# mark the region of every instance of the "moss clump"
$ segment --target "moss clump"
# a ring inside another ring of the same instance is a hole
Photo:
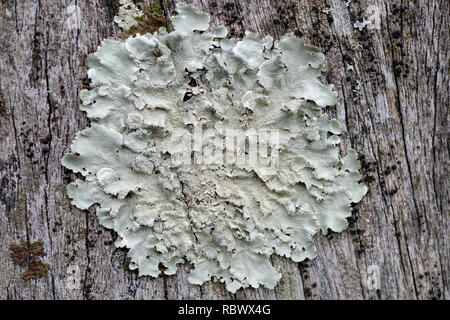
[[[42,262],[39,258],[46,256],[43,245],[44,245],[43,240],[39,240],[32,243],[29,241],[23,241],[19,244],[14,244],[10,245],[11,257],[14,264],[23,267],[27,267],[27,271],[24,272],[21,276],[23,280],[37,279],[46,276],[49,269],[50,265]]]
[[[161,17],[163,14],[162,8],[161,8],[160,4],[156,3],[151,3],[149,6],[150,9],[153,10],[154,13]]]
[[[125,36],[129,37],[134,35],[139,34],[153,33],[159,30],[160,27],[164,27],[168,29],[168,33],[172,30],[168,24],[167,20],[164,15],[163,11],[160,4],[156,3],[150,3],[152,4],[143,6],[142,11],[145,14],[141,17],[135,18],[139,25],[131,27],[129,31],[125,32]]]

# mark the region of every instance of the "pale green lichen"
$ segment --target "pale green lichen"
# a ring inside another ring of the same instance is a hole
[[[177,264],[187,261],[195,265],[188,282],[200,284],[213,278],[225,283],[230,292],[247,286],[274,288],[281,276],[280,272],[271,265],[269,258],[273,253],[299,261],[317,256],[311,239],[320,229],[324,234],[329,229],[339,232],[347,227],[347,219],[351,214],[351,203],[359,202],[368,189],[357,182],[361,179],[356,151],[349,150],[344,158],[339,157],[340,123],[322,114],[322,108],[336,104],[336,96],[331,86],[323,84],[317,79],[326,57],[316,48],[307,46],[290,34],[275,42],[270,36],[261,39],[248,32],[243,40],[226,39],[226,28],[209,28],[209,15],[197,12],[188,5],[178,4],[176,8],[179,13],[172,21],[175,31],[168,33],[162,27],[158,33],[132,36],[124,41],[105,40],[97,52],[89,57],[89,76],[92,81],[91,89],[81,91],[82,107],[92,121],[92,126],[78,133],[72,147],[72,153],[64,156],[62,165],[86,177],[68,185],[68,194],[77,208],[86,209],[96,203],[100,224],[119,233],[115,246],[129,248],[130,269],[139,269],[139,275],[159,276],[162,264],[165,274],[175,274]],[[195,161],[199,148],[194,146],[194,161],[187,166],[173,161],[183,150],[182,133],[194,131],[201,126],[212,134],[204,137],[203,148],[213,145],[216,138],[222,136],[225,128],[252,130],[271,128],[279,131],[278,162],[277,170],[266,170],[243,163],[207,165],[208,155],[199,163]]]
[[[120,5],[118,15],[114,17],[114,20],[122,30],[127,31],[134,26],[138,25],[137,19],[143,16],[143,14],[131,0],[120,0]]]

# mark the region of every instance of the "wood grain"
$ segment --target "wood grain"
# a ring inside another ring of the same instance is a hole
[[[0,0],[0,156],[0,299],[327,299],[449,299],[448,188],[447,170],[449,155],[448,142],[449,68],[449,2],[445,0],[415,1],[343,0],[253,1],[186,1],[211,14],[213,24],[225,24],[233,36],[241,38],[246,30],[279,38],[287,32],[294,32],[308,44],[317,45],[326,55],[328,64],[322,79],[334,84],[339,96],[337,106],[327,111],[343,124],[343,148],[353,147],[364,156],[364,177],[370,192],[354,210],[349,229],[341,234],[318,235],[315,240],[319,252],[316,259],[298,264],[286,259],[274,256],[272,261],[284,276],[274,291],[262,288],[241,290],[232,296],[221,284],[210,282],[198,287],[187,283],[188,265],[180,266],[177,275],[156,278],[138,278],[136,274],[126,270],[126,251],[113,248],[114,234],[99,226],[93,211],[86,213],[73,208],[65,193],[66,184],[76,177],[62,168],[59,160],[69,149],[76,132],[88,126],[87,117],[78,109],[80,89],[86,85],[86,55],[95,51],[103,38],[123,36],[112,21],[118,7],[118,0]],[[46,277],[26,281],[20,278],[23,269],[13,265],[8,245],[25,240],[43,240],[47,256],[42,259],[51,266]],[[356,29],[353,25],[371,4],[380,11],[380,29]],[[68,7],[76,4],[80,14],[79,30],[68,22]],[[379,289],[367,284],[370,270],[380,270]],[[172,16],[175,0],[160,1],[166,18]]]

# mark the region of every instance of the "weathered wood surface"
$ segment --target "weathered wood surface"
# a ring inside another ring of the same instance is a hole
[[[181,266],[175,277],[141,278],[123,269],[126,253],[113,247],[114,234],[100,227],[93,212],[87,214],[72,207],[65,193],[66,184],[75,177],[61,168],[60,159],[69,149],[76,132],[88,125],[87,117],[78,109],[78,92],[85,82],[87,55],[95,50],[105,37],[120,37],[121,33],[112,21],[118,7],[118,0],[28,0],[0,0],[0,255],[0,299],[211,299],[412,299],[449,298],[448,192],[447,171],[449,154],[447,136],[449,85],[448,72],[449,4],[447,0],[415,1],[343,0],[253,1],[188,1],[211,14],[214,24],[224,24],[239,37],[247,29],[261,35],[270,34],[277,38],[293,30],[308,43],[320,47],[327,57],[329,67],[323,77],[335,85],[339,98],[337,106],[328,111],[344,125],[343,146],[352,146],[365,157],[364,175],[370,191],[355,211],[356,219],[344,233],[317,237],[318,256],[314,261],[298,264],[275,256],[274,263],[282,270],[283,278],[274,291],[262,288],[241,290],[234,295],[228,294],[222,285],[210,282],[200,287],[187,284],[187,266]],[[24,269],[13,265],[8,245],[24,240],[35,241],[42,238],[47,255],[42,261],[50,264],[48,275],[40,279],[24,281],[20,276]],[[380,29],[358,31],[353,25],[373,3],[381,12]],[[369,266],[379,266],[380,286],[378,291],[365,284]],[[69,4],[80,7],[81,22],[78,30],[67,22]],[[166,18],[172,14],[175,1],[161,1]],[[78,283],[71,288],[67,281],[79,277]]]

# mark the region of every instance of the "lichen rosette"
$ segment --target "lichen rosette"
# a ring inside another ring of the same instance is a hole
[[[270,256],[276,254],[298,261],[317,256],[311,238],[321,230],[324,234],[329,229],[339,232],[347,227],[347,219],[351,214],[351,203],[359,202],[368,189],[358,182],[361,178],[357,156],[353,150],[347,150],[345,158],[339,155],[340,123],[323,113],[324,107],[336,105],[336,95],[331,86],[322,83],[318,80],[325,58],[317,48],[306,46],[296,37],[288,35],[276,41],[269,36],[262,39],[248,32],[242,40],[228,38],[225,27],[210,27],[210,16],[182,3],[175,7],[179,14],[172,19],[173,31],[168,33],[163,28],[153,34],[138,35],[122,40],[105,39],[97,51],[88,60],[91,89],[81,91],[82,108],[91,120],[91,126],[78,133],[69,153],[61,160],[64,166],[84,177],[68,184],[68,194],[76,207],[83,210],[97,203],[96,212],[101,225],[117,232],[116,246],[129,248],[130,269],[139,269],[139,275],[175,274],[178,264],[186,261],[194,265],[187,280],[199,285],[212,278],[223,282],[231,293],[248,286],[274,288],[282,275],[271,263]],[[226,129],[255,130],[270,129],[279,132],[277,170],[269,170],[246,163],[209,163],[192,161],[189,165],[175,161],[187,145],[180,143],[180,132],[191,132],[200,127],[212,134],[202,140],[203,149],[223,136]]]

